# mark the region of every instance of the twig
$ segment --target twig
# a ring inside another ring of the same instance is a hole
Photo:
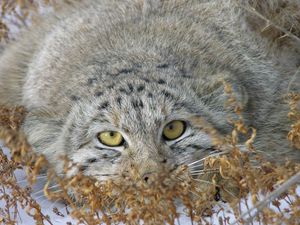
[[[258,213],[272,201],[275,199],[290,188],[292,186],[298,183],[300,183],[300,172],[299,172],[293,176],[288,180],[271,193],[261,201],[256,204],[251,208],[236,219],[231,225],[238,224],[239,221],[245,217],[245,216],[250,215],[248,219],[245,222],[245,224],[249,224],[253,219],[256,215]],[[251,212],[253,211],[256,210],[252,216],[251,217]]]

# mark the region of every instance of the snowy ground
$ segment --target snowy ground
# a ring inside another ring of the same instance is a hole
[[[33,192],[32,197],[41,205],[43,214],[50,216],[52,224],[55,225],[67,224],[67,222],[71,222],[71,224],[76,224],[76,221],[71,219],[71,217],[67,215],[66,208],[64,204],[57,202],[52,202],[48,200],[44,195],[42,190],[43,188],[44,180],[38,180],[36,184],[35,184],[33,188]],[[212,224],[219,224],[219,217],[230,217],[229,221],[232,223],[235,219],[235,218],[227,204],[223,203],[219,203],[213,210],[218,211],[222,208],[226,209],[225,210],[211,218],[206,219]],[[31,217],[27,215],[25,210],[19,209],[18,222],[19,225],[30,225],[35,224]],[[27,186],[25,172],[21,170],[17,170],[15,174],[20,185],[23,187]],[[176,224],[181,225],[187,225],[191,224],[191,220],[182,213],[182,215],[176,223]],[[54,213],[53,210],[55,206],[65,216],[60,216]],[[283,200],[282,202],[281,209],[288,208],[288,206]],[[5,154],[9,155],[9,150],[3,147]],[[4,202],[0,200],[0,208],[4,207],[3,206]],[[300,196],[300,185],[297,190],[298,196]],[[248,204],[250,207],[252,206],[250,198],[248,200]],[[246,207],[242,207],[242,210],[246,211]],[[182,210],[178,209],[179,212],[182,212]],[[243,203],[240,205],[245,206]],[[45,224],[49,224],[47,221]],[[255,224],[260,224],[258,223],[252,223]],[[1,148],[1,142],[0,145]]]

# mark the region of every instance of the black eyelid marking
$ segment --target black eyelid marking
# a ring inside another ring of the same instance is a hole
[[[186,148],[190,148],[199,149],[199,150],[204,148],[200,145],[192,144],[190,144],[186,146]],[[206,149],[205,148],[205,150],[206,150]]]
[[[111,151],[115,153],[120,153],[120,152],[112,147],[113,148],[103,148],[98,146],[94,146],[94,148],[95,148],[102,151]]]
[[[167,82],[165,80],[161,79],[160,79],[156,82],[159,84],[165,84]]]
[[[208,148],[205,148],[205,151],[216,151],[218,149],[214,146],[212,146]]]
[[[102,148],[98,146],[95,146],[93,147],[99,150],[111,150],[109,149]]]
[[[97,162],[97,158],[91,158],[87,160],[87,163],[93,163]]]
[[[168,64],[164,63],[165,64],[161,64],[156,67],[160,69],[168,68],[170,66]]]

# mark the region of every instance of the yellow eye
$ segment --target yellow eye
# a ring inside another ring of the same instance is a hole
[[[172,121],[165,126],[163,130],[163,137],[167,140],[174,140],[178,138],[184,133],[186,126],[185,122],[177,120],[173,120],[175,121]]]
[[[107,146],[112,147],[120,146],[122,145],[124,141],[123,137],[119,132],[113,131],[105,131],[107,132],[103,132],[99,133],[98,138],[101,143]]]

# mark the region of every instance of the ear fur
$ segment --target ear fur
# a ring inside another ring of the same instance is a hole
[[[282,71],[282,74],[290,74],[285,77],[290,81],[286,92],[299,92],[300,70],[300,0],[229,0],[232,4],[233,13],[239,12],[239,19],[242,23],[242,27],[246,28],[245,32],[253,33],[256,39],[258,44],[262,50],[275,64],[278,69]]]
[[[148,14],[159,9],[162,5],[163,0],[144,0],[143,3],[143,15],[145,16],[150,15]]]
[[[242,9],[242,14],[244,15],[246,22],[251,30],[258,33],[260,36],[269,40],[270,44],[278,48],[285,48],[289,47],[293,50],[296,49],[300,52],[300,1],[298,0],[232,0],[232,2]]]
[[[216,108],[223,105],[224,107],[226,102],[230,96],[228,96],[232,94],[235,98],[237,104],[244,108],[247,105],[248,101],[248,94],[245,87],[237,80],[233,79],[231,75],[224,73],[220,73],[222,74],[217,74],[213,76],[213,79],[200,80],[197,85],[203,87],[201,88],[197,88],[197,93],[201,98],[203,101],[208,103],[208,105],[215,105],[215,109]],[[226,93],[226,87],[228,90],[229,86],[230,88],[231,93]]]

